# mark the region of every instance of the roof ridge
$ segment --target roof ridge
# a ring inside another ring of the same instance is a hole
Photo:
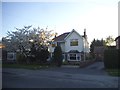
[[[64,39],[70,32],[66,32],[62,34],[61,34],[58,36],[52,39],[55,41],[63,41]]]

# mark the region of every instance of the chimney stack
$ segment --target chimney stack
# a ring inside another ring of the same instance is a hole
[[[56,38],[58,33],[55,33],[55,38]]]
[[[85,40],[87,37],[86,33],[86,29],[84,29],[84,36]]]

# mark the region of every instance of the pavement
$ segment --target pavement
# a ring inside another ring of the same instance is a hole
[[[65,66],[63,65],[62,67],[58,68],[57,67],[55,68],[44,69],[36,70],[18,69],[14,69],[6,68],[3,69],[2,86],[4,88],[118,88],[118,77],[114,77],[110,76],[105,72],[103,63],[101,62],[97,62],[85,68],[80,68],[77,66],[69,66],[71,65]]]

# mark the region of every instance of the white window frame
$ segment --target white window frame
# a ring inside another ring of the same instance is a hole
[[[16,60],[16,53],[10,52],[8,52],[7,55],[7,60],[13,61]],[[10,54],[12,57],[13,58],[10,58]]]
[[[78,39],[70,39],[70,46],[78,46],[79,42],[78,43]],[[77,41],[77,45],[71,45],[71,42],[75,42],[73,41]]]
[[[76,54],[78,53],[70,53],[67,55],[68,59],[67,57],[68,61],[80,61],[81,61],[81,55]],[[76,55],[76,59],[75,60],[71,59],[70,58],[70,54],[75,54]],[[79,56],[79,60],[78,60],[78,56]]]

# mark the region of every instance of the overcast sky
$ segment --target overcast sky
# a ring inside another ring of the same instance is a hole
[[[72,0],[69,2],[65,0],[64,1],[62,0],[61,2],[53,1],[48,2],[48,0],[44,2],[40,0],[35,1],[33,2],[32,0],[28,2],[28,0],[25,3],[25,0],[21,0],[21,2],[13,2],[19,0],[3,0],[2,5],[0,3],[0,7],[2,7],[2,34],[1,32],[0,37],[6,36],[7,31],[11,31],[15,30],[15,27],[19,28],[23,28],[23,26],[31,25],[34,27],[46,28],[48,25],[48,29],[53,30],[59,34],[61,34],[65,32],[70,32],[73,28],[83,36],[84,28],[86,28],[86,34],[87,32],[89,42],[91,42],[94,38],[99,39],[103,38],[104,39],[110,35],[114,37],[114,38],[118,36],[118,1],[120,0],[82,0],[76,1],[78,0],[72,1]]]

